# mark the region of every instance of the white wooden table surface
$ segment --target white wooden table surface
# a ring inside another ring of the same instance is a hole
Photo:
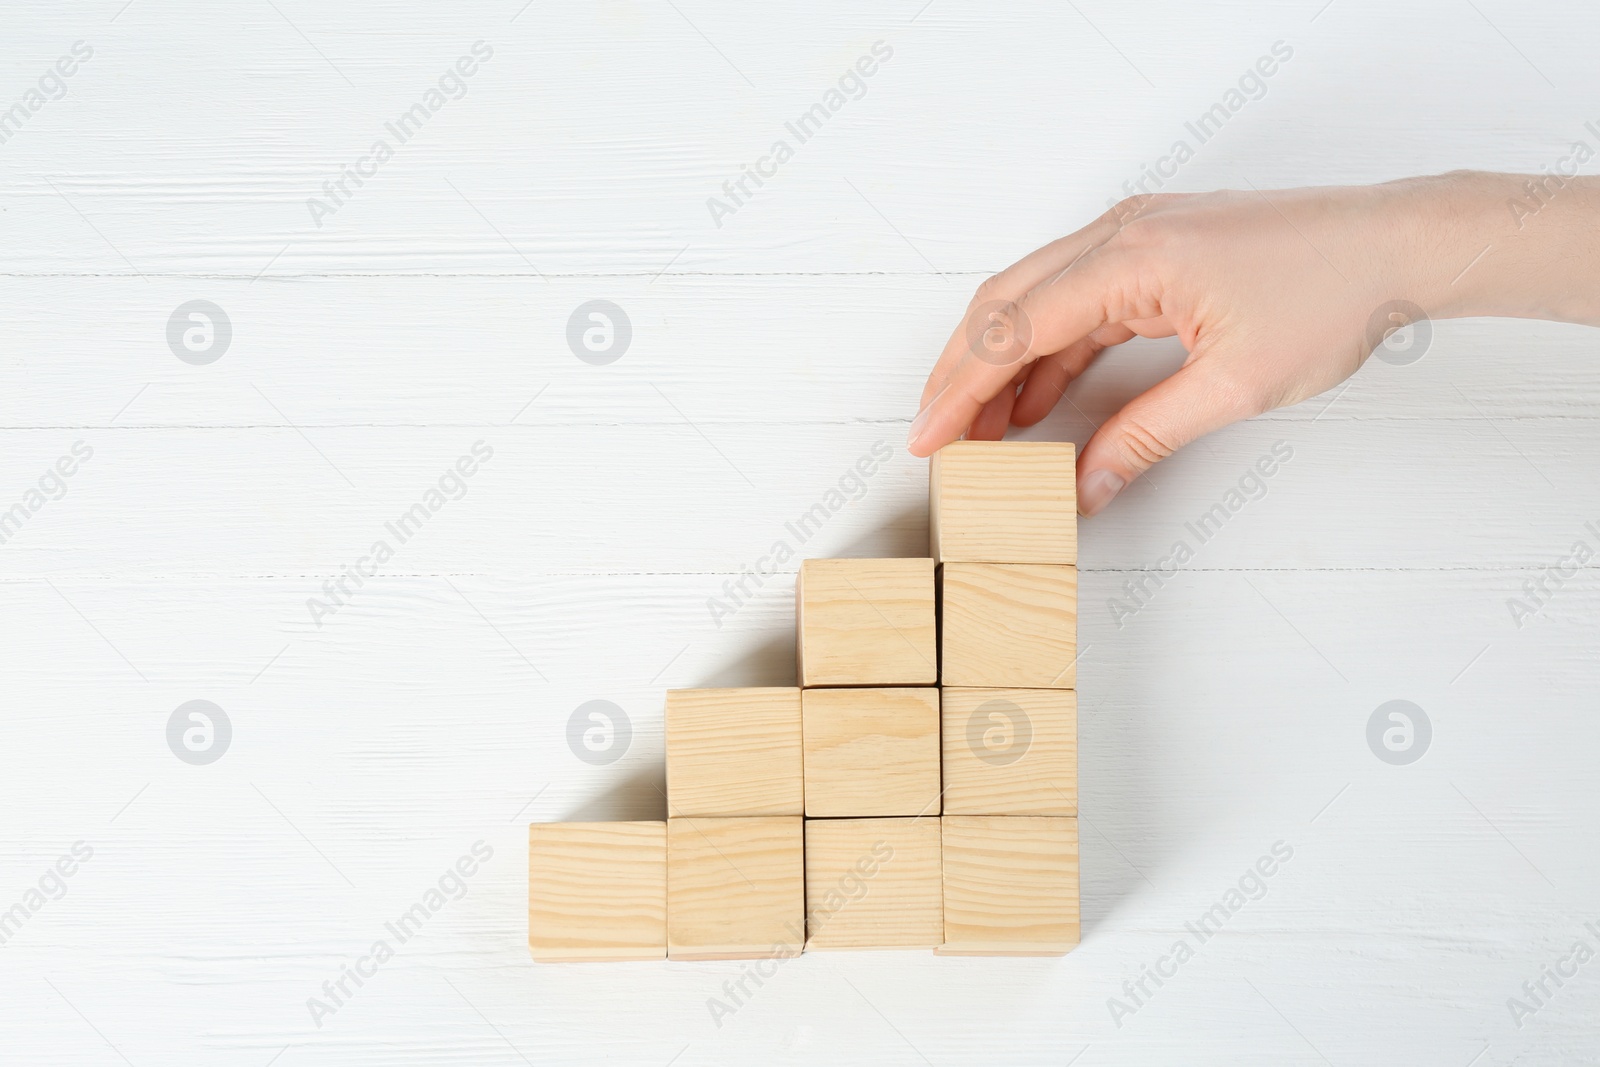
[[[1067,1064],[1560,1064],[1600,1062],[1600,734],[1596,564],[1566,565],[1576,542],[1600,551],[1600,332],[1539,323],[1438,322],[1421,360],[1372,361],[1345,390],[1219,433],[1162,466],[1081,531],[1083,946],[1063,960],[937,959],[922,953],[805,955],[729,1002],[739,963],[537,967],[524,947],[527,821],[660,816],[662,692],[669,686],[790,683],[792,562],[719,618],[707,603],[782,540],[803,556],[924,553],[925,465],[900,449],[924,374],[977,281],[1079,224],[1186,142],[1169,189],[1363,182],[1460,167],[1552,171],[1600,151],[1600,9],[1496,0],[1168,3],[825,2],[772,11],[710,0],[318,4],[305,0],[8,2],[0,79],[0,519],[5,642],[0,659],[0,1059],[9,1064]],[[1171,343],[1141,343],[1106,356],[1036,435],[1073,440],[1182,357]],[[576,358],[568,319],[589,300],[613,301],[631,325],[604,365]],[[1368,746],[1368,720],[1390,700],[1412,701],[1431,725],[1396,765]],[[568,718],[593,699],[623,710],[609,753],[568,747]],[[1108,603],[1182,540],[1194,557],[1131,615]],[[230,724],[192,754],[168,723],[189,700],[212,701]],[[1204,544],[1186,527],[1242,483],[1251,495]],[[801,545],[786,525],[841,486],[847,502]],[[401,944],[388,926],[419,903],[427,920]],[[1520,621],[1508,603],[1533,579],[1546,590]],[[1226,116],[1202,144],[1188,125],[1220,103]],[[1258,484],[1249,471],[1275,448],[1292,456]],[[847,472],[874,451],[891,456],[857,486]],[[1188,927],[1220,903],[1220,932],[1202,939]],[[787,126],[822,103],[803,140]],[[388,527],[422,502],[404,538]]]

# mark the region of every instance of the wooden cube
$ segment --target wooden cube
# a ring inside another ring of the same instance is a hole
[[[942,653],[941,677],[944,685],[954,687],[1075,688],[1077,583],[1075,567],[1062,565],[948,563],[941,565]]]
[[[1078,945],[1080,931],[1078,830],[1076,817],[944,816],[941,821],[944,894],[944,944],[934,950],[941,955],[1057,956]]]
[[[810,817],[934,816],[939,813],[940,771],[938,690],[933,688],[889,688],[881,689],[816,689],[802,692],[805,794],[805,814]]]
[[[941,692],[943,755],[943,810],[945,814],[1077,816],[1076,694],[1073,690],[983,689],[944,688]]]
[[[529,835],[529,946],[534,959],[549,962],[643,960],[666,957],[667,870],[666,827],[663,822],[532,823]]]
[[[796,590],[798,665],[801,686],[885,686],[930,685],[938,681],[933,560],[924,558],[894,559],[807,559],[801,563]]]
[[[957,441],[933,454],[930,464],[930,529],[932,554],[938,562],[1077,564],[1075,449],[1072,443]]]
[[[666,693],[665,740],[669,816],[715,817],[803,814],[803,788],[800,689],[796,688],[675,689]]]
[[[809,819],[805,823],[807,918],[807,949],[930,948],[943,941],[942,890],[939,819],[922,818]]]
[[[802,819],[797,816],[742,818],[673,818],[667,823],[667,957],[682,960],[745,959],[792,953],[804,939],[804,876]]]

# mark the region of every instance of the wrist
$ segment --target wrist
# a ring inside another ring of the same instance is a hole
[[[1435,318],[1490,316],[1536,318],[1600,325],[1600,178],[1554,174],[1533,175],[1458,172],[1415,181],[1402,195],[1416,212],[1411,230],[1419,302]]]

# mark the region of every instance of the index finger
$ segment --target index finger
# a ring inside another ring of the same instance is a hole
[[[1124,257],[1099,249],[1079,259],[1070,276],[1046,280],[1045,284],[988,313],[993,319],[985,327],[990,336],[970,350],[956,355],[949,365],[948,379],[912,422],[907,446],[914,456],[928,456],[966,431],[986,403],[1012,382],[1022,365],[1063,348],[1110,321],[1107,310]],[[1042,292],[1048,294],[1048,304],[1040,304],[1036,297]]]
[[[1112,209],[1079,230],[1039,248],[987,280],[980,286],[931,371],[923,391],[919,407],[924,409],[936,393],[948,384],[957,364],[972,351],[975,343],[982,345],[990,314],[1002,310],[1007,303],[1015,301],[1037,286],[1070,269],[1084,257],[1114,236],[1123,220],[1117,209]],[[974,326],[979,327],[974,338]]]

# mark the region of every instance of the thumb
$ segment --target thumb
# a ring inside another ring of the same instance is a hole
[[[1251,398],[1252,394],[1237,382],[1221,381],[1205,364],[1191,361],[1165,380],[1133,399],[1099,428],[1083,450],[1078,463],[1078,501],[1080,513],[1090,517],[1104,508],[1119,492],[1156,463],[1209,432],[1260,413]]]

